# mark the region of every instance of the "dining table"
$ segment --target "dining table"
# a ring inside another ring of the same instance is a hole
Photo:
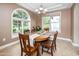
[[[51,34],[52,33],[48,33],[40,34],[37,33],[30,35],[29,39],[30,37],[30,44],[33,48],[34,47],[34,43],[37,43],[38,44],[38,48],[37,51],[38,49],[37,55],[40,56],[41,55],[40,52],[40,47],[43,42],[48,40]]]
[[[38,49],[37,55],[40,56],[40,47],[43,42],[48,40],[49,37],[47,36],[41,35],[39,36],[34,39],[36,41],[34,42],[38,44],[38,48],[37,51]]]

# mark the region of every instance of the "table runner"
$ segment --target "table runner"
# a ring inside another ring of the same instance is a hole
[[[50,37],[52,40],[53,36],[52,38],[51,33],[47,33],[41,34],[43,33],[39,34],[35,33],[36,34],[33,34],[29,36],[30,40],[30,44],[33,48],[34,47],[33,43],[34,45],[34,38],[39,37],[37,36],[44,35]]]
[[[38,34],[34,34],[30,35],[29,39],[30,37],[30,44],[33,48],[34,38],[35,38],[41,35]]]

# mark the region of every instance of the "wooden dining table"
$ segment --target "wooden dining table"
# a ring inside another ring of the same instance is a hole
[[[50,37],[43,35],[41,35],[39,36],[34,39],[36,41],[34,42],[38,44],[38,50],[37,55],[40,56],[40,47],[42,42],[43,44],[43,42],[48,40],[49,38]]]

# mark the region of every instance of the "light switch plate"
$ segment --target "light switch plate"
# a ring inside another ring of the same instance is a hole
[[[3,41],[6,41],[6,38],[3,38]]]

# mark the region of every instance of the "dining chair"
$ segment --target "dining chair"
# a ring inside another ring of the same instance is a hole
[[[53,40],[50,40],[50,39],[42,43],[42,55],[45,47],[47,50],[46,52],[51,54],[53,57],[53,51],[57,50],[56,49],[56,41],[58,33],[56,30],[56,34],[55,32]],[[47,51],[51,50],[50,51],[50,52]]]
[[[34,44],[34,47],[30,46],[30,44],[29,35],[27,34],[19,34],[20,43],[21,49],[21,55],[22,57],[24,52],[26,56],[27,54],[29,56],[36,52],[37,52],[38,44]]]

